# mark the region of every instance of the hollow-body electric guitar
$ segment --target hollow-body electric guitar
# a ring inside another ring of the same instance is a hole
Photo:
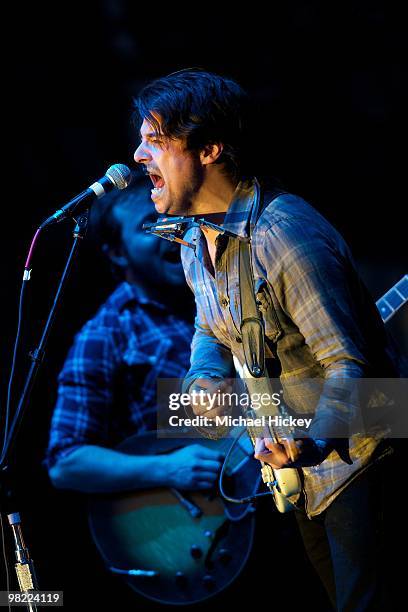
[[[95,495],[90,498],[89,522],[92,536],[107,567],[112,573],[121,574],[130,587],[145,597],[163,603],[179,605],[196,603],[214,596],[230,584],[243,569],[252,547],[255,516],[251,505],[236,506],[223,501],[216,490],[208,491],[186,492],[164,487],[107,495]],[[230,495],[240,497],[255,494],[260,484],[259,462],[253,458],[253,449],[249,438],[240,438],[232,453],[226,473],[225,487]],[[231,446],[231,437],[219,440],[199,439],[158,439],[156,432],[127,438],[117,449],[127,454],[144,455],[155,455],[169,453],[190,444],[200,444],[223,453]]]

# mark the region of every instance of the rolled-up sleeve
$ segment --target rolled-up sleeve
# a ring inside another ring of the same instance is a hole
[[[81,446],[88,444],[108,445],[108,426],[112,404],[113,382],[113,374],[115,366],[115,355],[109,331],[99,330],[86,330],[78,334],[69,352],[58,379],[58,395],[51,422],[49,441],[45,461],[45,465],[48,470],[59,460]]]

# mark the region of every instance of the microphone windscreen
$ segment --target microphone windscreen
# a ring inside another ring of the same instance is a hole
[[[106,174],[114,184],[116,188],[120,189],[124,189],[129,186],[132,180],[132,175],[130,169],[126,165],[122,164],[113,164],[106,172]]]

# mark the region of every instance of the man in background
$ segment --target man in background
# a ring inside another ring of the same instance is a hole
[[[126,191],[109,194],[91,210],[91,232],[110,261],[114,273],[122,281],[90,321],[86,323],[75,338],[59,377],[58,396],[52,419],[46,462],[51,480],[56,487],[91,493],[105,493],[161,486],[189,490],[208,489],[214,485],[221,465],[220,453],[195,444],[162,456],[128,455],[113,448],[132,434],[156,430],[156,379],[161,378],[183,378],[188,368],[192,333],[190,297],[186,291],[178,246],[144,234],[142,224],[157,219],[144,179],[136,179]]]

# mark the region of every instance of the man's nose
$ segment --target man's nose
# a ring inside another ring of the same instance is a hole
[[[151,157],[147,150],[141,142],[140,144],[137,148],[134,154],[134,159],[136,163],[145,163],[151,160]]]

